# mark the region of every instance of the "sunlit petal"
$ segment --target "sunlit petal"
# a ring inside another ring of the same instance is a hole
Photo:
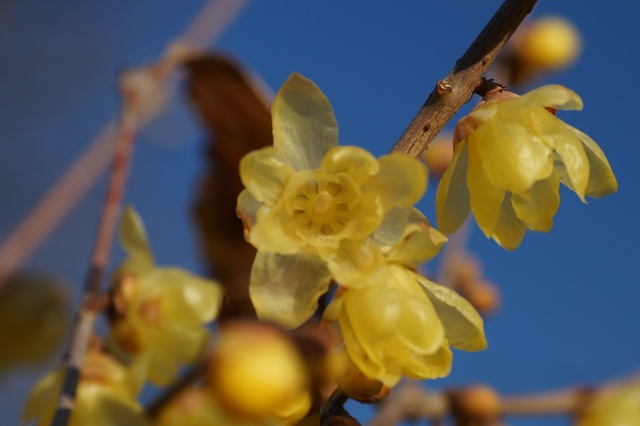
[[[470,206],[470,196],[467,184],[468,152],[468,146],[466,142],[462,142],[455,147],[455,151],[451,163],[442,177],[438,186],[436,197],[436,209],[438,228],[446,234],[454,233],[464,222],[469,214]]]
[[[265,148],[251,152],[244,156],[240,163],[240,175],[243,183],[246,188],[254,197],[258,201],[271,204],[280,196],[284,188],[284,184],[294,172],[293,168],[289,165],[276,157],[276,151],[274,147],[265,147]]]
[[[426,190],[427,182],[427,171],[425,166],[414,158],[402,153],[393,153],[379,158],[380,170],[365,187],[365,191],[371,191],[380,195],[382,203],[384,209],[387,210],[396,205],[407,207],[412,205],[420,199]]]
[[[524,237],[527,227],[523,221],[518,218],[511,201],[512,193],[506,193],[499,212],[499,217],[491,236],[499,245],[508,250],[515,250],[521,243]]]
[[[423,286],[437,313],[444,326],[446,339],[452,347],[463,350],[470,351],[476,351],[485,349],[487,347],[482,318],[468,301],[449,288],[439,285],[417,274],[416,274],[418,282]]]
[[[492,183],[487,177],[485,173],[483,164],[475,146],[470,144],[469,149],[469,164],[467,176],[467,183],[469,190],[471,209],[478,225],[487,238],[491,236],[498,220],[500,209],[504,196],[505,192]]]
[[[328,150],[337,145],[338,137],[337,125],[332,107],[326,97],[313,82],[294,72],[279,90],[274,100],[272,108],[274,145],[280,158],[296,170],[314,169],[319,166],[322,158]]]
[[[305,322],[317,310],[317,300],[328,290],[330,281],[330,273],[319,257],[302,253],[290,255],[283,255],[259,251],[253,265],[250,286],[250,296],[259,318],[276,322],[287,327],[294,328]]]
[[[518,218],[525,223],[527,227],[533,230],[543,232],[548,232],[553,227],[553,218],[558,209],[560,202],[559,189],[560,179],[558,173],[554,171],[548,178],[537,182],[527,191],[523,193],[513,194],[511,199],[513,208]]]
[[[593,197],[602,197],[616,192],[618,188],[618,184],[607,158],[602,150],[594,140],[586,134],[575,128],[563,122],[565,127],[575,134],[582,142],[589,164],[590,173],[588,183],[585,191],[585,195]]]

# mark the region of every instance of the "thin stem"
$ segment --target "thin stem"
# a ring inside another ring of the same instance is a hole
[[[64,371],[62,390],[58,402],[58,408],[52,422],[53,426],[64,426],[68,424],[75,401],[76,391],[80,376],[81,369],[92,334],[97,316],[105,306],[104,299],[102,295],[101,286],[112,243],[113,234],[121,204],[132,156],[132,151],[137,120],[137,114],[132,105],[127,101],[131,97],[125,96],[125,103],[113,161],[107,193],[102,212],[91,263],[86,277],[83,301],[74,323],[70,345],[63,361]]]
[[[506,0],[447,76],[438,82],[436,86],[405,131],[392,149],[393,152],[404,152],[417,158],[428,146],[431,141],[459,109],[470,100],[475,90],[483,81],[482,77],[497,55],[533,7],[537,0]]]

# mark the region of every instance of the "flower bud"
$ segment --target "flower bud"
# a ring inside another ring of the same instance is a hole
[[[291,424],[304,417],[311,405],[311,397],[308,388],[308,373],[305,365],[295,346],[284,332],[272,325],[250,321],[241,321],[225,325],[220,331],[213,350],[208,377],[212,388],[222,404],[228,409],[246,417],[261,419],[267,417],[274,417]]]
[[[59,283],[54,282],[48,279],[26,276],[16,276],[3,283],[0,289],[0,339],[2,346],[0,353],[0,372],[13,364],[28,364],[43,361],[55,351],[59,345],[68,326],[68,303]]]
[[[524,33],[518,38],[514,47],[516,54],[521,59],[523,66],[539,70],[552,71],[563,69],[572,64],[579,55],[581,48],[581,41],[579,33],[573,24],[563,18],[555,16],[551,16],[539,19],[525,29]]]

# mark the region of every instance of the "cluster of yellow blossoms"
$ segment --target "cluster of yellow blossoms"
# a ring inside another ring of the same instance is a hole
[[[418,265],[435,256],[446,239],[413,207],[428,185],[426,169],[415,159],[397,152],[377,159],[361,148],[337,145],[338,136],[336,120],[328,100],[313,82],[294,73],[277,93],[272,110],[274,145],[245,155],[239,169],[246,188],[238,198],[238,211],[246,226],[248,239],[258,250],[252,270],[250,294],[259,317],[290,327],[300,326],[316,311],[318,298],[328,291],[332,279],[341,287],[325,313],[325,319],[339,324],[346,349],[353,363],[368,377],[391,387],[404,375],[417,378],[436,378],[448,374],[451,364],[450,346],[466,350],[480,350],[486,346],[481,318],[468,302],[451,290],[429,281],[415,272]]]
[[[585,201],[585,196],[600,197],[617,191],[617,182],[606,157],[596,142],[584,133],[555,117],[555,110],[578,110],[582,108],[582,100],[576,93],[562,86],[548,85],[532,91],[520,97],[508,92],[501,92],[480,104],[473,112],[458,123],[454,136],[454,156],[439,185],[436,200],[438,228],[448,234],[458,229],[471,211],[484,234],[511,251],[519,246],[527,229],[546,232],[552,228],[554,216],[559,206],[559,184],[563,183]]]

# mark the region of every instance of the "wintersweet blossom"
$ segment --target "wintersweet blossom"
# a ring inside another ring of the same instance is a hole
[[[124,212],[120,232],[121,242],[129,256],[118,272],[113,291],[112,325],[109,336],[110,348],[123,357],[148,357],[150,365],[149,380],[158,385],[165,385],[174,379],[179,369],[186,363],[192,362],[202,350],[207,341],[209,334],[205,326],[217,316],[222,300],[221,286],[215,282],[197,277],[181,269],[155,267],[143,225],[136,212],[128,207]]]
[[[258,250],[252,271],[250,292],[253,303],[259,316],[292,327],[300,325],[315,311],[318,298],[328,290],[331,273],[326,261],[345,243],[362,244],[383,223],[386,213],[394,206],[409,208],[421,197],[426,187],[426,170],[420,162],[403,154],[392,154],[376,159],[364,149],[352,146],[339,147],[337,126],[333,111],[326,97],[312,81],[294,73],[284,84],[277,94],[272,107],[274,145],[245,155],[240,164],[240,175],[246,188],[238,197],[238,212],[245,222],[249,240]]]
[[[401,210],[393,210],[389,216],[388,225],[374,234],[375,244],[361,246],[342,261],[336,279],[342,287],[325,312],[325,320],[338,321],[349,357],[361,372],[371,379],[378,380],[388,387],[393,387],[403,375],[415,378],[434,378],[446,376],[451,369],[452,355],[450,347],[467,350],[480,350],[486,347],[482,319],[472,306],[463,298],[453,291],[430,281],[415,272],[414,268],[437,254],[446,238],[430,226],[427,220],[415,210],[406,215]]]
[[[76,395],[75,403],[69,424],[72,426],[125,424],[135,426],[143,426],[147,424],[142,415],[142,407],[137,401],[137,396],[142,387],[146,370],[146,363],[137,363],[128,368],[119,363],[115,358],[96,349],[90,349],[85,358]],[[59,369],[46,375],[35,385],[30,394],[22,414],[22,420],[31,424],[44,425],[50,425],[57,407],[57,401],[63,382],[63,370]]]
[[[605,155],[597,144],[589,136],[558,119],[549,109],[578,110],[582,109],[582,100],[576,93],[560,85],[548,85],[532,91],[520,97],[504,92],[485,102],[458,123],[454,137],[454,156],[439,185],[436,199],[438,228],[447,234],[455,231],[464,221],[471,210],[479,226],[487,237],[492,238],[505,249],[513,250],[519,246],[527,228],[545,233],[552,228],[554,216],[559,206],[559,184],[563,183],[585,201],[585,196],[600,197],[617,191],[617,182]]]
[[[385,386],[392,387],[404,376],[420,379],[444,377],[449,373],[452,361],[451,347],[466,350],[480,350],[486,347],[481,317],[466,300],[453,291],[430,281],[409,269],[391,264],[388,268],[389,280],[359,289],[341,289],[325,312],[325,319],[332,321],[337,320],[350,358],[360,371],[370,378],[381,381]]]

